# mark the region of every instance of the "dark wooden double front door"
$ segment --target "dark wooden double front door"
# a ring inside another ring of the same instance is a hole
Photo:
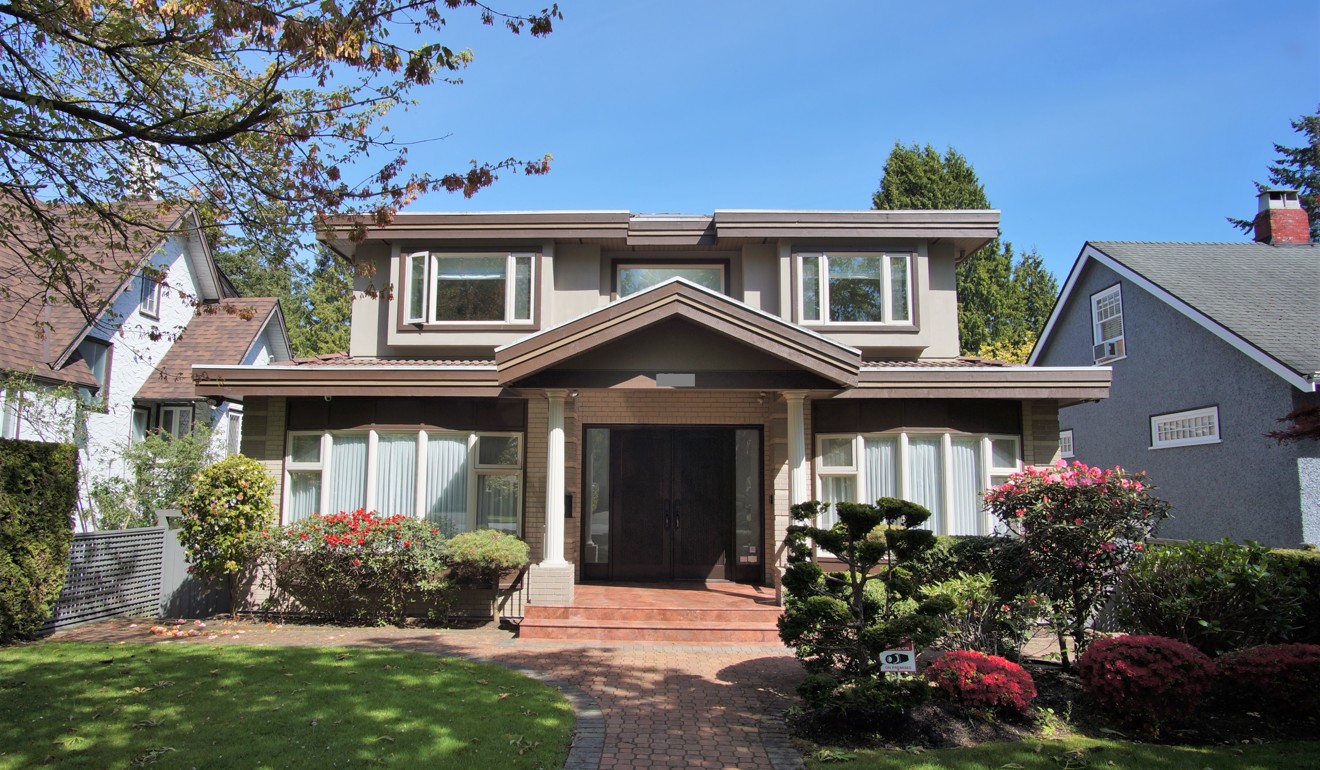
[[[733,537],[734,477],[734,430],[722,428],[632,428],[611,431],[610,576],[616,580],[688,580],[729,578],[728,563]]]

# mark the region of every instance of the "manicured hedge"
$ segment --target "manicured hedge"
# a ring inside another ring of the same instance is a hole
[[[72,540],[72,518],[77,499],[77,449],[71,445],[0,439],[0,643],[32,636],[51,615],[65,580]]]
[[[1303,602],[1303,626],[1290,639],[1294,642],[1320,644],[1320,551],[1295,549],[1273,549],[1270,553],[1273,560],[1291,565],[1301,570],[1306,575],[1306,592]]]

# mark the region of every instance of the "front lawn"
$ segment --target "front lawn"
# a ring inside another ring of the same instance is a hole
[[[1161,770],[1282,770],[1316,767],[1320,757],[1320,742],[1294,742],[1264,745],[1220,746],[1175,746],[1133,743],[1077,737],[1055,740],[1027,740],[1016,742],[982,744],[975,747],[934,750],[861,750],[821,749],[805,757],[809,770],[999,770],[1004,767],[1016,770],[1148,770],[1155,767]]]
[[[55,765],[73,768],[280,768],[319,767],[557,768],[563,765],[574,724],[572,708],[554,688],[496,666],[418,653],[344,648],[275,648],[235,646],[46,643],[0,648],[0,769]]]

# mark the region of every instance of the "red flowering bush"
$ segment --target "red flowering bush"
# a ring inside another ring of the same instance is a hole
[[[1209,657],[1190,645],[1160,636],[1121,636],[1096,640],[1078,660],[1078,669],[1085,692],[1107,710],[1156,734],[1166,725],[1174,724],[1190,716],[1212,684],[1216,666]]]
[[[1064,669],[1071,668],[1064,637],[1071,637],[1076,651],[1084,651],[1088,643],[1087,623],[1120,582],[1129,562],[1144,549],[1144,542],[1157,524],[1168,515],[1168,504],[1150,495],[1151,485],[1144,474],[1128,474],[1120,468],[1103,469],[1076,462],[1070,467],[1062,462],[1046,468],[1029,467],[986,493],[986,509],[1023,542],[1030,588],[1047,598],[1046,614],[1061,646]]]
[[[400,515],[384,516],[361,509],[351,512],[310,516],[265,536],[265,549],[273,562],[275,584],[309,611],[338,622],[378,623],[403,619],[410,601],[420,602],[430,614],[443,614],[451,599],[444,552],[445,539],[440,530],[425,520]]]
[[[955,701],[974,708],[1011,710],[1025,713],[1030,702],[1037,694],[1032,677],[1021,666],[1004,658],[973,651],[949,651],[934,661],[924,672],[925,677],[935,684],[947,695]]]
[[[1249,707],[1278,712],[1286,710],[1301,713],[1313,713],[1320,708],[1320,644],[1279,644],[1251,647],[1216,659],[1216,688],[1221,698]]]

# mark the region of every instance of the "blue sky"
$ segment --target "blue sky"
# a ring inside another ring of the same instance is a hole
[[[796,2],[724,0],[647,2],[562,0],[563,21],[543,40],[482,27],[466,12],[451,12],[446,45],[475,52],[461,86],[436,85],[418,93],[421,104],[388,120],[405,139],[447,138],[412,146],[409,158],[416,168],[448,172],[476,159],[555,157],[551,174],[529,179],[510,173],[472,199],[440,193],[426,196],[408,210],[626,209],[636,212],[708,213],[717,208],[867,208],[894,142],[952,146],[970,158],[1002,218],[1002,234],[1019,248],[1036,247],[1061,281],[1085,240],[1235,241],[1243,238],[1224,218],[1255,214],[1253,179],[1264,181],[1275,143],[1297,144],[1288,120],[1314,111],[1320,101],[1320,3],[1316,0],[1090,2]]]

